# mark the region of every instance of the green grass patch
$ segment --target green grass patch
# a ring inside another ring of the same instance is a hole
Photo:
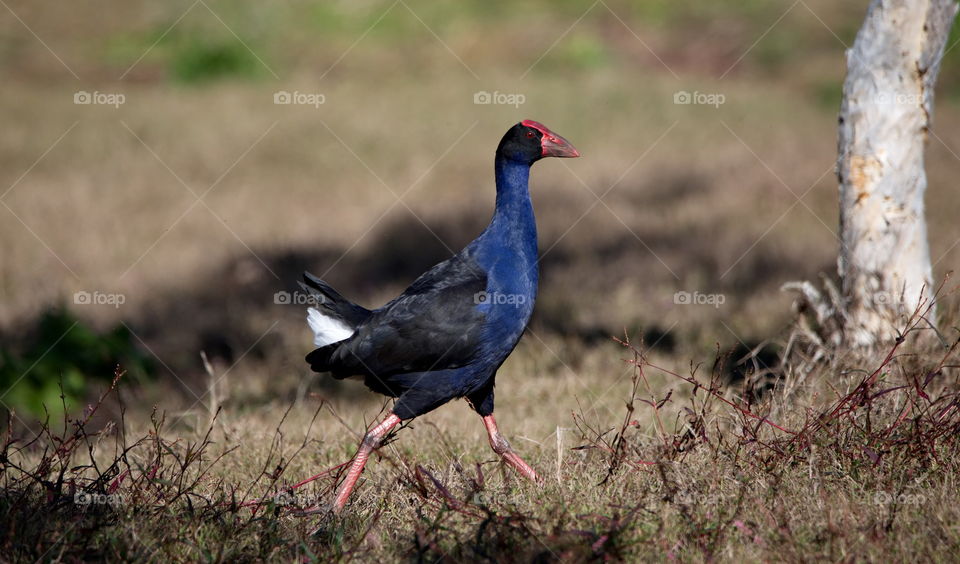
[[[131,378],[137,381],[145,381],[153,372],[153,362],[137,348],[134,338],[125,326],[119,325],[107,332],[97,332],[62,307],[44,313],[20,335],[8,340],[0,352],[0,391],[5,405],[41,418],[48,414],[56,418],[62,416],[64,407],[69,411],[75,409],[85,397],[90,383],[107,381],[119,363],[125,366]]]

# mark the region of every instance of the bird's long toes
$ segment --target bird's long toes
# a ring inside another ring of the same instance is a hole
[[[345,524],[342,516],[336,513],[328,503],[323,506],[299,515],[305,517],[319,517],[315,527],[310,531],[308,536],[322,540],[331,541],[342,535]]]

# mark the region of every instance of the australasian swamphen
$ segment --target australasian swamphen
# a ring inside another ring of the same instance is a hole
[[[305,272],[305,285],[319,304],[308,309],[308,322],[314,334],[316,348],[305,358],[315,372],[330,372],[335,378],[362,377],[369,389],[397,399],[390,415],[367,432],[334,501],[334,511],[340,511],[345,505],[372,451],[397,424],[428,412],[456,398],[465,398],[483,419],[492,449],[525,477],[538,482],[537,473],[514,452],[498,430],[493,414],[495,373],[519,341],[533,310],[538,281],[538,257],[536,225],[528,185],[530,166],[543,157],[579,157],[578,151],[567,141],[536,121],[526,120],[511,127],[501,140],[495,156],[496,203],[492,221],[479,237],[454,256],[430,269],[394,300],[372,311],[350,302],[325,282]]]

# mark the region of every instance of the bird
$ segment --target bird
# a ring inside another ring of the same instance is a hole
[[[503,461],[525,477],[539,484],[538,474],[514,450],[500,432],[494,417],[495,373],[517,345],[532,315],[538,287],[539,263],[536,222],[528,184],[531,165],[545,157],[576,158],[581,154],[565,139],[537,121],[524,120],[512,126],[499,141],[494,160],[496,192],[495,209],[488,227],[461,251],[422,274],[404,292],[378,309],[370,310],[353,303],[321,279],[305,271],[300,286],[310,294],[312,306],[307,309],[307,322],[314,336],[315,349],[305,357],[313,372],[331,374],[335,379],[360,378],[370,390],[396,399],[390,414],[366,432],[333,501],[332,511],[338,513],[344,509],[371,453],[379,447],[394,428],[455,399],[465,398],[484,423],[490,446]]]

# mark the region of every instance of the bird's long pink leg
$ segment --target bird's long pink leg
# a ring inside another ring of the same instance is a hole
[[[493,414],[483,417],[483,421],[487,431],[490,445],[494,451],[504,459],[504,461],[516,469],[520,474],[537,483],[540,483],[540,479],[532,467],[527,464],[510,446],[507,440],[500,434],[495,420]]]
[[[337,493],[334,504],[334,511],[338,513],[342,510],[355,486],[372,451],[379,447],[384,437],[402,420],[394,414],[390,414],[387,418],[367,432],[362,440],[345,479]]]

